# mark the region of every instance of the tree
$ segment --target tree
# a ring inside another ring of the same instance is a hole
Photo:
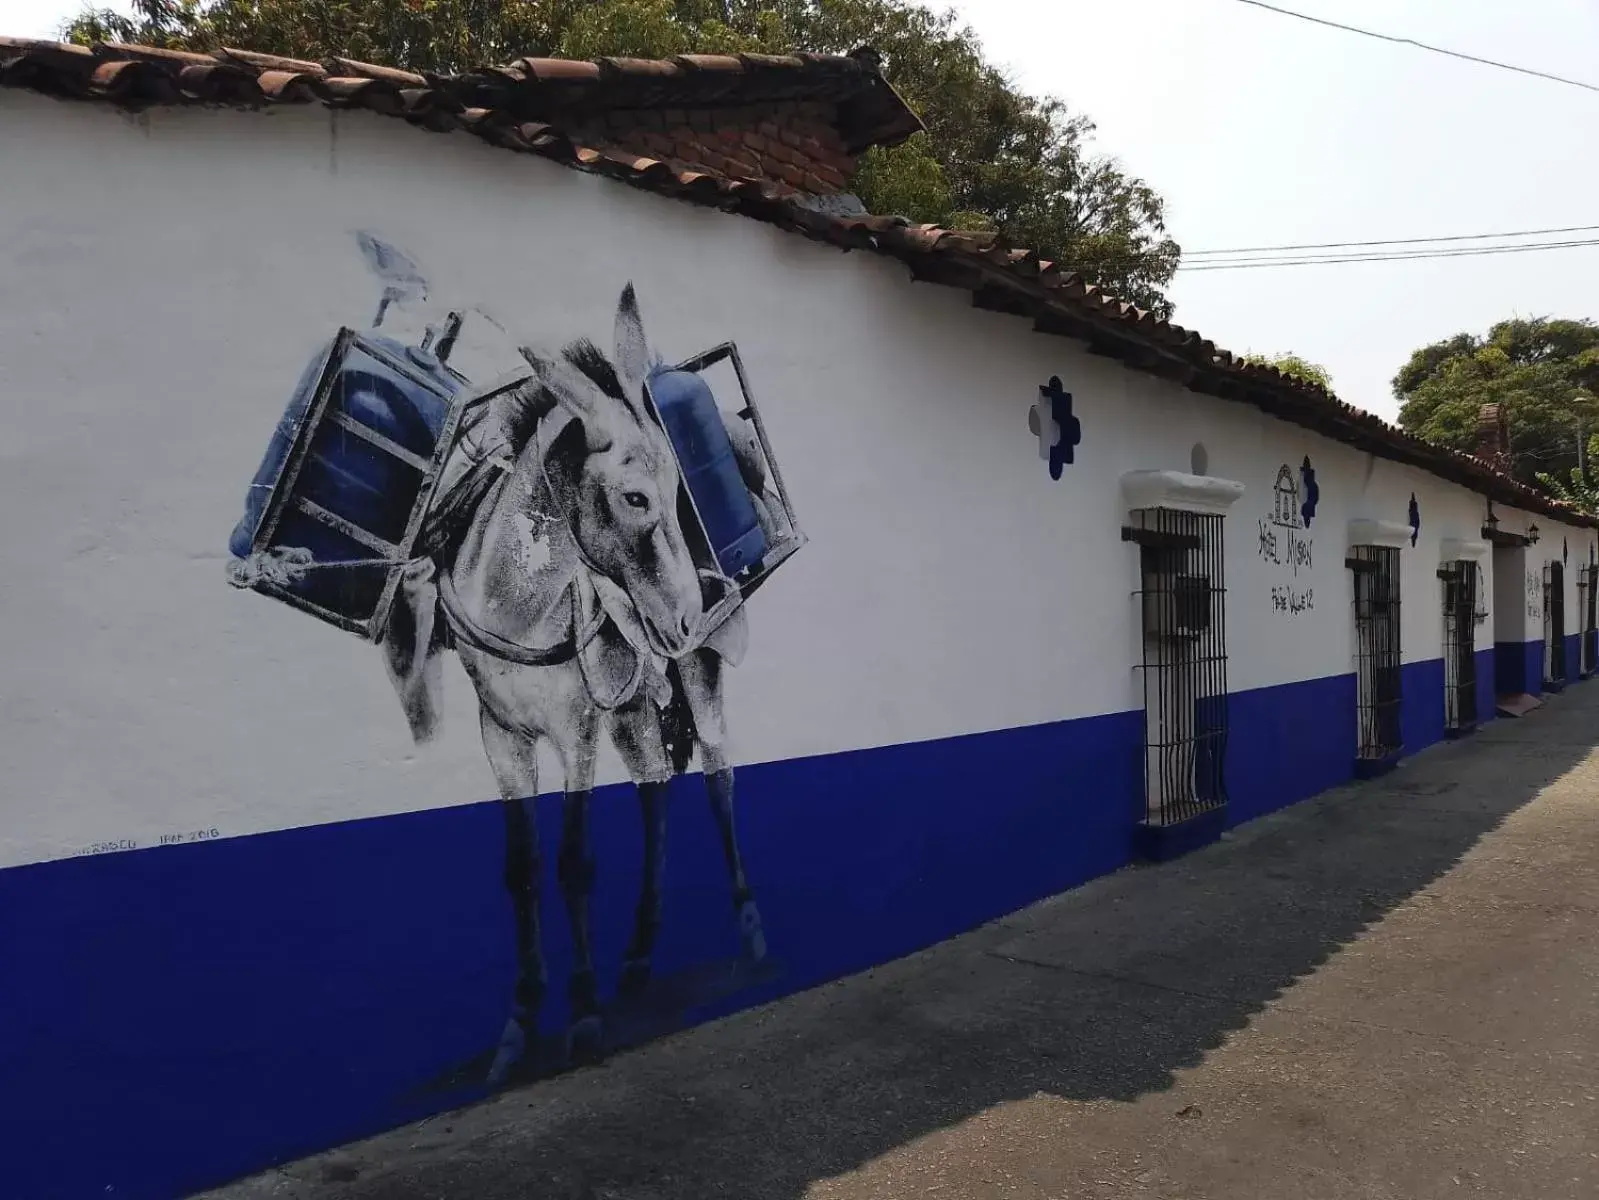
[[[866,44],[883,53],[885,74],[922,118],[928,131],[898,147],[873,149],[862,156],[852,185],[870,210],[961,229],[993,229],[1011,243],[1032,248],[1115,295],[1168,318],[1173,310],[1164,293],[1179,263],[1180,247],[1164,231],[1164,201],[1147,183],[1127,173],[1114,159],[1092,153],[1093,123],[1056,100],[1025,95],[988,62],[975,35],[950,13],[934,13],[906,0],[132,0],[133,14],[88,9],[64,31],[72,41],[122,40],[164,47],[209,50],[225,45],[311,59],[339,56],[422,71],[453,72],[527,56],[591,58],[609,55],[660,57],[687,52],[845,53]]]
[[[1330,393],[1332,389],[1332,377],[1326,368],[1292,353],[1283,353],[1271,356],[1253,354],[1244,356],[1244,361],[1256,365],[1274,367],[1286,375],[1315,385]]]
[[[1552,497],[1568,503],[1590,515],[1599,516],[1599,487],[1591,479],[1585,478],[1582,469],[1574,468],[1568,473],[1568,478],[1563,480],[1548,472],[1539,472],[1536,479]],[[1588,443],[1590,456],[1599,438],[1595,438]]]
[[[1542,475],[1561,480],[1586,463],[1586,440],[1599,427],[1599,326],[1590,320],[1515,318],[1495,324],[1483,338],[1465,332],[1415,351],[1393,379],[1394,394],[1401,402],[1399,425],[1427,439],[1470,452],[1478,450],[1478,424],[1484,404],[1503,404],[1510,420],[1512,474],[1527,483],[1540,484]]]

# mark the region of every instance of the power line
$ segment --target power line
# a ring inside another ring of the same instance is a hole
[[[1592,225],[1491,233],[1376,240],[1241,247],[1228,250],[1182,251],[1179,270],[1224,269],[1243,266],[1310,265],[1327,263],[1463,257],[1548,249],[1577,248],[1599,243],[1599,238],[1570,239],[1489,246],[1449,246],[1443,249],[1367,250],[1372,247],[1420,247],[1445,243],[1563,233],[1599,231],[1599,226]],[[1144,263],[1154,254],[1152,250],[1095,256],[1093,264],[1100,267]],[[1351,250],[1359,253],[1297,254],[1292,252],[1314,250]],[[1259,254],[1266,257],[1234,257]],[[1064,260],[1058,265],[1072,269]]]
[[[1599,230],[1599,225],[1580,226],[1460,235],[1449,235],[1377,240],[1258,246],[1224,249],[1184,251],[1183,258],[1206,257],[1287,251],[1319,250],[1485,240],[1497,238],[1529,237]]]
[[[1217,267],[1233,265],[1267,265],[1282,262],[1306,263],[1356,261],[1380,261],[1475,256],[1543,249],[1576,247],[1599,243],[1599,238],[1595,238],[1481,247],[1453,247],[1442,250],[1425,250],[1377,251],[1366,253],[1272,256],[1226,260],[1208,260],[1195,265],[1196,269],[1200,267]]]
[[[1274,258],[1242,259],[1235,261],[1208,261],[1193,265],[1180,264],[1177,270],[1191,272],[1254,269],[1289,266],[1330,265],[1375,262],[1410,261],[1469,257],[1546,250],[1599,246],[1599,238],[1494,247],[1455,248],[1432,251],[1381,252],[1372,254],[1297,258]]]
[[[1409,38],[1385,34],[1290,10],[1256,0],[1238,0],[1238,2],[1293,18],[1392,43],[1406,45],[1433,53],[1534,77],[1598,93],[1599,85],[1572,79],[1533,69],[1522,67],[1432,45]]]

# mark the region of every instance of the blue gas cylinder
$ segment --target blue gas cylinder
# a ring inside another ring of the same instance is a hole
[[[729,436],[712,391],[698,373],[668,369],[657,372],[650,378],[650,392],[665,429],[676,450],[687,488],[700,515],[718,565],[729,578],[757,563],[767,551],[767,543],[748,490],[739,471]]]
[[[404,533],[424,477],[418,467],[327,418],[336,413],[372,431],[421,459],[431,459],[448,419],[452,399],[463,383],[432,351],[368,333],[350,340],[338,364],[324,417],[310,436],[308,454],[295,485],[295,493],[386,542],[397,543]],[[276,427],[246,497],[244,513],[228,539],[231,554],[247,557],[301,430],[310,413],[324,362],[339,344],[336,339],[310,361]],[[319,560],[359,557],[352,545],[330,531],[313,531],[318,545],[308,545]],[[275,543],[291,544],[281,524]]]

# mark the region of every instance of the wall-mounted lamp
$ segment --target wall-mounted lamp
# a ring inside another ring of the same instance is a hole
[[[1536,523],[1533,523],[1528,526],[1526,537],[1529,545],[1536,545],[1539,540],[1539,529]]]

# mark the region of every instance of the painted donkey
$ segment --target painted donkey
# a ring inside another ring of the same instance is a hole
[[[492,428],[499,454],[470,450],[430,521],[429,558],[413,565],[385,638],[386,661],[418,740],[429,738],[437,724],[438,654],[452,643],[478,693],[482,741],[503,798],[506,838],[505,881],[513,902],[518,968],[514,1003],[489,1075],[498,1084],[527,1052],[549,984],[539,928],[543,861],[535,819],[538,744],[552,747],[564,772],[563,823],[555,867],[574,942],[569,1047],[574,1060],[600,1051],[603,1032],[590,933],[589,901],[596,874],[588,836],[598,734],[606,729],[638,791],[644,826],[644,858],[635,920],[619,986],[626,995],[643,991],[661,918],[668,783],[697,745],[732,884],[734,906],[746,957],[765,957],[761,920],[745,875],[734,826],[733,773],[727,753],[722,670],[741,657],[748,631],[741,608],[706,638],[701,627],[709,600],[729,583],[696,557],[685,534],[686,492],[667,436],[644,402],[643,387],[653,366],[631,283],[618,302],[612,357],[584,339],[551,356],[523,348],[533,378],[475,415],[479,429]]]

